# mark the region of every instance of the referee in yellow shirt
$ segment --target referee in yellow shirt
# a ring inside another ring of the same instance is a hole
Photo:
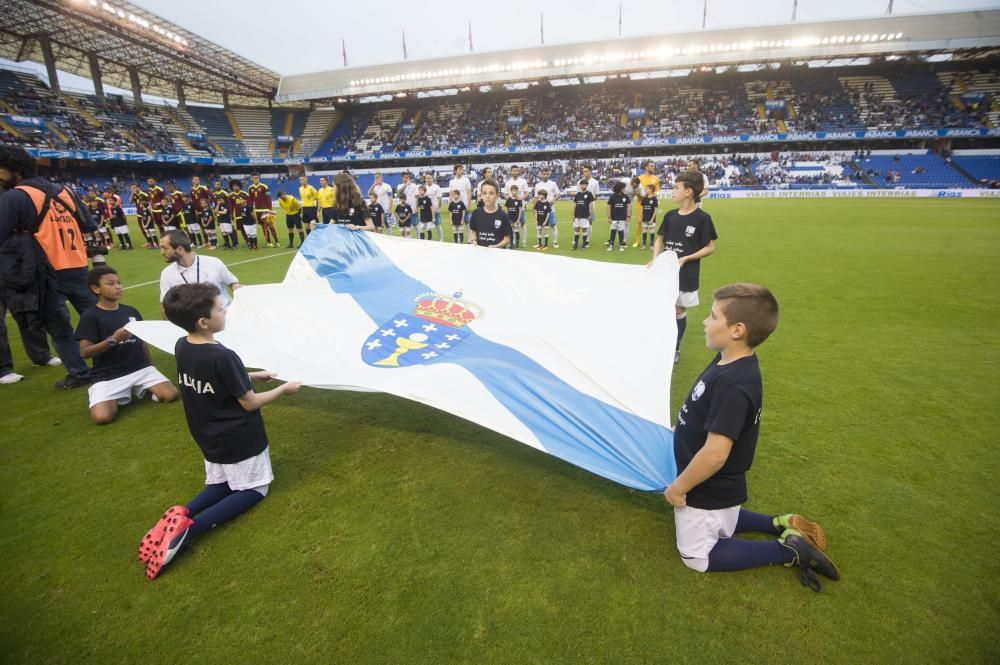
[[[307,176],[303,175],[299,177],[299,191],[302,210],[302,220],[307,236],[317,220],[318,191],[308,181]]]
[[[638,210],[641,216],[641,199],[645,194],[647,186],[651,184],[654,188],[653,195],[658,197],[660,190],[660,178],[654,173],[655,165],[652,160],[648,160],[644,166],[644,172],[639,176],[640,188],[638,192],[634,192],[637,199],[638,205],[634,206],[634,209]],[[636,236],[635,241],[632,247],[637,249],[642,231],[641,224],[635,224]]]
[[[327,224],[333,223],[336,218],[336,212],[335,208],[336,198],[335,189],[331,187],[326,177],[320,177],[320,187],[317,193],[317,197],[320,209],[322,223]]]
[[[282,191],[278,191],[278,201],[280,206],[285,213],[286,225],[288,232],[289,243],[287,248],[294,248],[294,229],[298,229],[300,241],[300,247],[304,243],[306,234],[303,230],[302,215],[301,216],[302,207],[298,200]]]

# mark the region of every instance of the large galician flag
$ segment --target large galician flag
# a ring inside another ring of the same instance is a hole
[[[669,392],[676,333],[674,306],[678,290],[676,257],[664,253],[651,268],[517,251],[508,251],[384,236],[329,226],[316,229],[294,259],[282,283],[239,288],[218,341],[235,350],[247,365],[278,372],[279,378],[321,388],[391,393],[469,420],[624,485],[641,490],[662,490],[676,476],[670,420]],[[140,337],[169,353],[183,331],[166,322],[147,321],[128,326]]]

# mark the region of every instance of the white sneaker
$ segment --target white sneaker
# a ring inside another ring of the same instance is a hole
[[[35,366],[58,366],[62,365],[61,359],[57,357],[51,357],[48,361],[42,364],[32,364]]]
[[[620,252],[624,252],[625,251],[625,247],[623,246],[619,246],[619,250]]]
[[[0,384],[12,384],[18,382],[24,378],[23,375],[12,372],[2,376],[0,376]]]

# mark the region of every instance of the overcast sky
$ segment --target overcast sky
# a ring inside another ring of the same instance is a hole
[[[131,0],[138,5],[283,75],[342,68],[341,39],[345,41],[350,67],[401,61],[401,33],[404,29],[410,60],[468,53],[468,21],[472,23],[473,47],[478,53],[539,45],[539,12],[544,11],[545,44],[611,39],[618,36],[619,2],[604,0],[509,0],[454,3],[381,1],[297,0]],[[621,3],[623,36],[628,36],[701,30],[702,1],[698,0],[625,0]],[[715,29],[790,22],[793,0],[708,0],[708,29]],[[798,21],[802,22],[884,15],[889,0],[799,0]],[[1000,7],[999,0],[894,0],[894,15]]]
[[[350,67],[402,61],[401,34],[405,29],[409,60],[461,55],[468,52],[468,22],[472,24],[473,47],[477,53],[535,46],[539,44],[539,12],[544,11],[545,44],[613,39],[618,36],[619,3],[606,0],[501,0],[495,3],[467,2],[458,5],[387,0],[377,2],[330,0],[130,0],[140,6],[177,25],[198,34],[283,75],[342,68],[341,40],[345,41]],[[702,1],[698,0],[625,0],[621,3],[623,37],[702,30]],[[790,23],[793,0],[708,0],[707,29]],[[889,0],[799,0],[797,22],[884,16]],[[894,15],[1000,8],[1000,0],[894,0]],[[59,78],[64,87],[94,90],[88,80],[62,73]],[[15,63],[44,73],[44,67],[27,63]],[[424,6],[440,9],[436,14],[424,10]]]

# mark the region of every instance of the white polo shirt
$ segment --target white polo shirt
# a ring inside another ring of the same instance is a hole
[[[518,200],[524,200],[525,196],[528,196],[528,186],[526,180],[522,177],[508,178],[504,184],[504,196],[509,198],[511,185],[516,185],[518,188]]]
[[[228,308],[232,301],[229,291],[229,286],[239,281],[237,277],[231,272],[221,260],[215,257],[194,254],[195,260],[191,265],[185,268],[175,261],[162,270],[160,280],[160,302],[162,302],[168,290],[174,286],[191,283],[207,283],[215,285],[220,291],[220,299],[224,308]]]
[[[464,175],[460,178],[454,178],[450,179],[448,187],[449,191],[458,190],[460,193],[460,199],[468,208],[470,204],[472,188],[471,182],[467,176]]]
[[[540,180],[537,182],[534,188],[534,192],[536,199],[539,192],[543,190],[547,191],[547,200],[553,204],[558,200],[559,192],[558,188],[555,182],[551,179],[544,182]]]
[[[432,209],[435,213],[439,210],[441,202],[441,187],[433,182],[430,186],[424,185],[426,189],[426,195],[432,200]]]
[[[372,185],[370,191],[375,193],[377,196],[377,201],[388,213],[391,208],[392,188],[389,184],[383,181],[380,185]]]
[[[401,195],[405,198],[406,202],[414,211],[416,214],[417,209],[418,185],[412,180],[405,184],[401,183],[397,191]]]

